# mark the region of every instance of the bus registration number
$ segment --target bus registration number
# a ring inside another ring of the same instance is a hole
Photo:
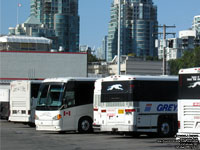
[[[119,109],[118,112],[118,114],[124,114],[124,110],[123,109]]]

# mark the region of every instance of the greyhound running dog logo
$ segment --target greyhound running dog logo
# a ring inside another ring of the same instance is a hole
[[[189,87],[188,85],[188,88],[194,88],[198,86],[200,86],[200,81],[192,83]]]
[[[107,91],[111,91],[115,89],[118,90],[123,90],[122,85],[120,84],[116,84],[108,87]]]

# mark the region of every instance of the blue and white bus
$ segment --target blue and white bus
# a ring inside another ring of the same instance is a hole
[[[111,76],[97,80],[95,84],[94,99],[93,107],[94,113],[94,121],[93,126],[95,130],[105,131],[128,132],[143,133],[141,132],[150,133],[158,133],[160,136],[165,137],[174,135],[177,131],[178,126],[177,123],[177,109],[178,87],[178,77],[173,76],[147,76],[125,75],[120,76]]]

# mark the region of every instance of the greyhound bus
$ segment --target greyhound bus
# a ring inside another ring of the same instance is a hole
[[[121,132],[130,132],[138,134],[142,133],[158,133],[160,136],[165,137],[174,135],[177,131],[178,126],[177,123],[177,109],[178,87],[178,77],[174,76],[147,76],[125,75],[120,76],[110,76],[105,78],[99,79],[95,82],[94,101],[93,105],[94,115],[94,119],[93,126],[94,130],[98,131]]]
[[[37,97],[40,85],[42,81],[38,80],[14,80],[16,81],[11,81],[10,86],[10,112],[9,121],[16,122],[21,122],[29,125],[30,126],[34,126],[35,106],[36,108]]]
[[[200,67],[196,68],[181,69],[179,72],[179,89],[178,108],[178,123],[179,127],[177,135],[177,139],[179,139],[183,144],[185,140],[187,144],[190,141],[194,143],[200,143]]]
[[[72,78],[53,78],[45,79],[42,84],[39,91],[38,97],[38,101],[36,109],[35,118],[36,130],[56,131],[60,132],[71,131],[78,131],[81,133],[87,133],[93,131],[92,127],[93,117],[93,103],[94,83],[96,79],[88,78]]]

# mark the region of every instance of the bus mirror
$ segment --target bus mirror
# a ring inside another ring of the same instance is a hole
[[[68,105],[64,104],[60,107],[60,110],[65,109],[68,107],[66,106]]]
[[[68,103],[67,99],[65,97],[63,100],[63,107],[66,108],[68,107],[67,103]]]

